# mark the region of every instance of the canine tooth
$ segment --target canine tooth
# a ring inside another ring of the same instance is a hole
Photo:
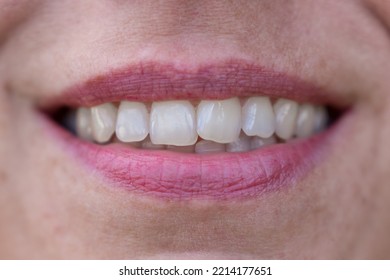
[[[163,144],[179,146],[186,146],[194,144],[197,140],[195,117],[195,110],[192,104],[188,101],[166,101],[162,102],[155,102],[152,104],[150,120],[150,135],[151,141],[155,144]]]
[[[314,125],[314,129],[315,133],[321,132],[321,131],[325,129],[329,119],[329,116],[327,111],[325,107],[323,106],[317,106],[315,110],[315,115],[314,120],[315,118]]]
[[[107,103],[98,105],[91,108],[92,129],[93,135],[94,140],[100,143],[103,143],[109,141],[115,130],[115,126],[117,113],[117,108],[111,103]]]
[[[274,105],[274,110],[276,117],[276,128],[275,130],[277,135],[282,139],[287,140],[292,137],[294,133],[296,120],[298,112],[298,103],[294,101],[280,98],[282,99],[278,99]]]
[[[197,142],[195,146],[195,153],[200,154],[216,153],[221,152],[225,152],[226,148],[224,147],[227,145],[219,143],[207,140],[201,140]]]
[[[296,135],[301,138],[310,136],[314,132],[315,118],[315,108],[313,105],[307,104],[303,104],[299,106],[299,108],[296,125]]]
[[[166,145],[161,145],[153,144],[149,136],[146,139],[141,142],[141,146],[143,149],[154,150],[164,150],[166,149]]]
[[[172,151],[184,153],[193,153],[195,150],[195,145],[185,146],[180,146],[168,145],[166,149]]]
[[[76,116],[76,130],[77,134],[80,138],[88,140],[93,140],[92,131],[91,110],[88,108],[81,107],[77,109]]]
[[[146,138],[149,132],[149,115],[147,111],[146,107],[143,103],[137,102],[132,102],[124,101],[120,103],[118,111],[116,126],[116,134],[117,138],[123,142],[134,142],[141,141]]]
[[[275,131],[275,116],[271,102],[268,97],[251,97],[246,100],[242,108],[242,128],[245,133],[250,136],[257,136],[267,138],[271,136]]]
[[[205,100],[200,102],[197,109],[197,131],[200,137],[206,140],[211,140],[220,143],[227,143],[232,142],[238,139],[241,128],[241,108],[239,98],[232,98],[225,100],[213,100],[215,101]]]
[[[251,148],[251,137],[248,136],[242,133],[238,139],[236,141],[226,144],[226,151],[229,152],[242,152],[249,151]]]
[[[250,145],[252,150],[271,145],[277,143],[277,139],[273,136],[272,136],[268,138],[254,137],[252,137]]]

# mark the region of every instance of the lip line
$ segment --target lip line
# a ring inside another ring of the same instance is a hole
[[[130,194],[143,195],[170,200],[221,200],[246,199],[261,196],[265,194],[293,187],[328,155],[327,151],[331,146],[332,139],[345,121],[337,123],[322,133],[306,139],[302,139],[284,144],[277,144],[257,150],[244,153],[224,153],[212,155],[201,155],[183,154],[167,151],[161,151],[139,150],[112,144],[104,146],[81,140],[56,124],[44,114],[38,112],[40,122],[49,133],[54,142],[62,146],[61,150],[65,151],[79,163],[86,173],[96,174],[96,179],[100,180],[113,189],[119,188],[128,190]]]
[[[243,60],[234,59],[214,64],[202,65],[196,68],[178,68],[172,64],[149,61],[142,62],[117,69],[98,75],[65,89],[61,94],[40,101],[41,108],[50,108],[62,106],[79,107],[88,107],[107,102],[132,101],[150,102],[164,100],[180,100],[225,99],[232,97],[245,97],[257,95],[262,95],[274,98],[285,98],[301,102],[309,102],[313,104],[324,104],[339,107],[345,107],[347,101],[341,99],[335,94],[296,77],[281,72],[273,71],[265,67]]]
[[[93,173],[102,175],[102,181],[109,185],[124,187],[134,193],[148,194],[162,198],[183,200],[194,199],[223,199],[256,197],[267,192],[294,185],[316,165],[325,153],[328,141],[340,125],[340,119],[335,125],[324,132],[309,138],[245,153],[212,155],[208,156],[191,155],[157,151],[145,151],[119,147],[115,145],[101,146],[82,141],[51,122],[50,130],[70,152],[92,169]],[[164,64],[153,62],[135,65],[98,76],[65,90],[61,95],[47,101],[46,105],[90,106],[105,102],[126,100],[149,101],[172,99],[224,99],[232,96],[267,95],[273,97],[282,97],[298,101],[318,104],[323,101],[329,104],[336,99],[334,95],[302,80],[282,73],[267,70],[263,67],[241,61],[229,61],[218,64],[212,64],[200,67],[195,70],[178,69],[171,64]],[[45,114],[41,114],[47,122],[48,118]]]

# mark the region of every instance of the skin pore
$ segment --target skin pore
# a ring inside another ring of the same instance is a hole
[[[390,134],[390,6],[388,1],[325,0],[201,1],[48,1],[42,0],[26,1],[0,0],[0,258],[77,258],[109,259],[144,258],[261,258],[303,259],[390,258],[390,187],[390,151],[387,144]],[[251,61],[264,67],[292,75],[326,90],[341,104],[347,105],[350,110],[339,132],[329,145],[326,155],[309,174],[284,190],[242,200],[216,201],[208,200],[168,201],[115,188],[98,174],[87,170],[61,145],[48,135],[37,116],[37,107],[48,98],[58,96],[69,87],[111,70],[148,61],[172,64],[179,69],[195,69],[204,64],[234,59]]]

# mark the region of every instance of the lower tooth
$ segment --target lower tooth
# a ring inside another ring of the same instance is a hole
[[[149,137],[148,137],[143,141],[141,142],[141,146],[143,149],[154,150],[164,150],[166,149],[166,145],[154,144],[151,141]]]
[[[140,142],[130,142],[125,144],[128,146],[130,146],[134,148],[142,148],[142,143]]]
[[[225,144],[218,143],[211,141],[206,140],[202,140],[198,142],[197,142],[195,146],[195,153],[200,154],[216,153],[221,152],[225,152]]]
[[[168,145],[166,149],[171,151],[185,153],[193,153],[195,150],[195,145],[187,146],[180,146]]]
[[[276,137],[272,136],[268,138],[252,137],[250,145],[252,150],[257,149],[261,147],[263,147],[277,143]]]
[[[229,152],[242,152],[249,151],[251,148],[251,138],[248,136],[244,134],[242,134],[236,141],[226,144],[226,151]]]

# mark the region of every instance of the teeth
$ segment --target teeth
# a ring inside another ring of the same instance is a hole
[[[168,145],[167,148],[167,150],[178,152],[185,153],[193,153],[195,150],[195,145],[185,146],[180,146]]]
[[[267,138],[253,137],[251,140],[250,146],[251,150],[258,149],[258,148],[268,146],[277,143],[277,139],[274,136]]]
[[[206,140],[202,140],[198,142],[197,142],[195,146],[195,153],[200,154],[217,153],[221,152],[225,152],[225,144],[218,143],[211,141]]]
[[[325,129],[329,119],[328,113],[324,107],[322,106],[317,106],[315,110],[314,132],[316,133],[320,132]]]
[[[135,148],[140,148],[142,147],[141,143],[142,145],[142,142],[130,142],[126,143],[126,147],[127,146]],[[124,142],[120,140],[116,137],[114,137],[112,141],[112,143],[122,143]]]
[[[107,103],[89,108],[82,107],[69,113],[74,118],[64,117],[63,124],[77,133],[81,138],[101,143],[111,142],[116,143],[123,143],[137,149],[166,150],[184,153],[194,153],[202,154],[222,152],[245,152],[288,140],[294,137],[302,138],[308,137],[325,129],[329,118],[327,110],[324,106],[316,106],[309,104],[299,104],[294,101],[281,98],[273,102],[267,97],[252,97],[242,100],[242,109],[240,100],[236,97],[225,100],[206,100],[200,101],[196,108],[191,102],[182,100],[153,102],[150,107],[144,103],[124,101],[120,102],[118,110],[113,103]]]
[[[159,145],[153,144],[151,140],[150,141],[150,137],[148,137],[143,141],[141,142],[141,146],[143,149],[154,150],[162,150],[166,149],[166,146],[164,145]]]
[[[143,103],[135,102],[131,102],[123,101],[119,106],[117,119],[116,126],[116,134],[117,138],[123,142],[135,142],[140,141],[145,139],[149,132],[149,115],[147,111],[146,107]]]
[[[197,113],[197,131],[200,137],[206,140],[211,140],[220,143],[227,143],[232,142],[238,139],[241,128],[241,108],[239,98],[230,98],[232,99],[213,101],[201,101],[198,106]]]
[[[106,104],[99,105],[91,108],[92,130],[93,137],[96,142],[102,143],[106,142],[110,140],[115,130],[115,126],[117,111],[116,107],[110,103],[104,103]]]
[[[304,104],[299,106],[299,108],[296,125],[296,133],[297,137],[301,138],[310,136],[313,133],[315,124],[315,107],[309,104]]]
[[[244,104],[242,111],[242,128],[245,133],[250,136],[257,136],[265,138],[272,136],[275,131],[275,117],[272,105],[268,97],[250,97]]]
[[[197,137],[195,125],[195,109],[189,101],[165,101],[163,102],[155,102],[152,104],[150,121],[150,135],[151,141],[155,144],[165,144],[179,146],[186,146],[194,144],[197,140]]]
[[[291,139],[294,133],[296,120],[298,112],[298,103],[290,100],[284,99],[278,99],[274,105],[274,109],[276,117],[276,126],[275,131],[277,136],[285,140]]]
[[[89,140],[93,140],[92,132],[92,128],[91,111],[89,108],[84,108],[82,107],[77,109],[76,118],[76,132],[79,137],[83,139]]]
[[[229,152],[242,152],[249,151],[251,148],[251,137],[248,136],[244,134],[241,134],[239,138],[236,141],[226,144],[226,151]]]

